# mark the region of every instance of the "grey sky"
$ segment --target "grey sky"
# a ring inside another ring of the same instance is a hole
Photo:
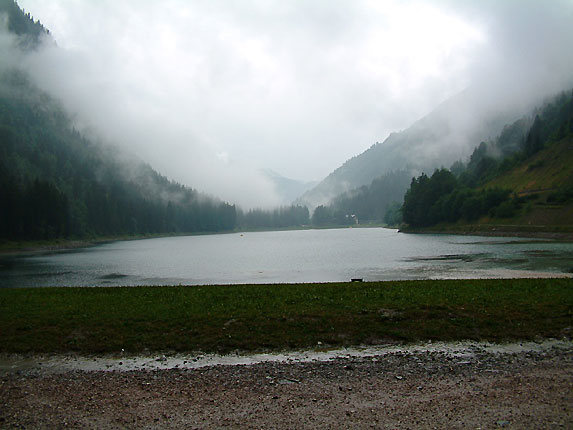
[[[250,207],[277,203],[270,188],[257,171],[268,167],[286,176],[302,180],[321,179],[345,161],[395,131],[406,128],[445,99],[471,85],[481,86],[490,97],[517,98],[557,90],[572,84],[573,1],[561,0],[436,1],[358,0],[251,0],[247,1],[205,0],[19,0],[19,4],[50,29],[59,47],[46,49],[30,63],[40,85],[57,95],[76,116],[78,122],[112,141],[129,148],[170,178]]]

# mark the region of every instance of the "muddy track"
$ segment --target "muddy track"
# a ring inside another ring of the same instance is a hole
[[[194,428],[199,429],[226,428],[254,429],[379,428],[406,429],[461,428],[484,429],[507,428],[533,428],[538,429],[573,428],[573,351],[569,348],[550,348],[542,350],[498,353],[482,350],[467,356],[453,355],[443,351],[416,351],[394,352],[378,357],[337,358],[329,361],[294,362],[266,362],[248,365],[220,365],[189,369],[44,373],[33,372],[5,373],[0,380],[0,428],[11,429],[65,428],[154,429]]]

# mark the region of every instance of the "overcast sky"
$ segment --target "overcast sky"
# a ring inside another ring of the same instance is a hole
[[[573,0],[466,0],[462,1],[326,0],[18,0],[19,5],[50,29],[58,47],[44,50],[34,62],[38,82],[62,99],[81,125],[97,131],[103,138],[129,148],[168,177],[249,207],[276,203],[268,184],[262,181],[257,169],[267,167],[285,176],[302,180],[320,179],[391,132],[404,129],[446,99],[471,85],[512,85],[516,94],[538,89],[555,90],[570,84],[573,76]]]

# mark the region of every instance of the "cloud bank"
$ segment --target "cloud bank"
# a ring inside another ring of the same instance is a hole
[[[268,168],[300,180],[320,179],[351,157],[393,132],[407,127],[447,98],[471,86],[500,103],[526,103],[572,84],[573,58],[568,54],[573,42],[573,1],[466,1],[311,1],[247,0],[235,2],[198,0],[126,0],[122,1],[20,0],[19,4],[49,28],[57,42],[25,60],[37,83],[62,100],[81,126],[138,154],[167,176],[194,187],[248,207],[278,204],[278,197],[259,169]]]

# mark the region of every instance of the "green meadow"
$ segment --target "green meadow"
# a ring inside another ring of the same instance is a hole
[[[112,353],[124,350],[130,353],[153,352],[247,352],[307,348],[424,341],[484,340],[497,342],[569,336],[573,325],[573,279],[457,280],[444,280],[353,283],[153,287],[59,288],[0,289],[0,353],[52,353],[57,352]]]

